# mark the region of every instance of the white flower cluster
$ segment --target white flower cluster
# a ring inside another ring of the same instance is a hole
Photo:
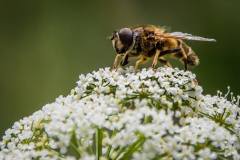
[[[240,158],[239,152],[240,146],[239,140],[240,132],[240,111],[238,106],[239,100],[231,96],[232,100],[228,101],[226,97],[223,97],[219,94],[213,97],[202,95],[202,87],[198,85],[195,75],[188,71],[186,72],[166,67],[159,68],[155,71],[144,69],[140,71],[135,71],[132,66],[124,70],[120,68],[117,72],[110,72],[109,68],[101,69],[91,74],[84,75],[80,75],[77,87],[71,91],[71,94],[66,97],[61,96],[57,98],[55,102],[44,106],[41,110],[36,112],[32,115],[14,123],[13,127],[7,130],[0,143],[0,159],[9,160],[47,159],[88,160],[93,160],[98,159],[102,160],[131,159],[141,160],[166,159],[188,160],[197,159],[201,160],[210,159],[215,159],[225,157],[231,157],[236,160]],[[68,153],[72,149],[75,153],[75,155]]]

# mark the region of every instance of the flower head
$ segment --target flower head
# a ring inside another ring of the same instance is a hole
[[[110,72],[109,68],[101,69],[90,74],[84,75],[80,75],[76,86],[67,97],[59,96],[53,103],[45,105],[42,109],[23,119],[15,123],[12,128],[7,130],[0,143],[0,159],[59,159],[59,158],[72,160],[77,158],[84,159],[158,159],[162,158],[169,159],[214,159],[217,157],[216,150],[221,150],[233,154],[225,154],[225,156],[231,156],[236,159],[239,155],[238,152],[240,147],[239,142],[240,131],[239,108],[238,109],[239,98],[236,100],[231,93],[232,101],[228,101],[226,97],[205,95],[207,96],[202,95],[202,87],[197,84],[195,78],[197,76],[189,71],[185,72],[176,68],[174,69],[168,67],[158,68],[156,73],[151,70],[144,69],[140,71],[135,71],[132,66],[124,70],[120,68],[117,72]],[[67,155],[71,147],[76,153],[76,157]],[[92,150],[94,144],[97,150]]]

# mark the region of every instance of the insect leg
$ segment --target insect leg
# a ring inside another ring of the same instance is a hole
[[[129,63],[128,59],[129,55],[128,54],[121,65],[124,66],[128,64]]]
[[[126,52],[123,57],[119,65],[117,66],[116,71],[122,66],[126,65],[127,64],[128,64],[127,58],[128,60],[128,54],[131,52]]]
[[[183,59],[182,59],[184,63],[184,71],[187,71],[187,56],[183,48],[181,48],[181,51],[183,55]]]
[[[154,67],[156,66],[158,58],[160,54],[160,50],[157,50],[154,58],[152,66],[152,70],[154,71]]]
[[[184,71],[188,70],[187,69],[187,56],[183,48],[177,48],[173,49],[167,50],[161,52],[159,56],[160,57],[170,53],[180,52],[178,51],[182,52],[183,57],[182,61],[183,59],[184,65]]]
[[[117,55],[114,62],[113,69],[114,70],[117,66],[118,57],[123,55],[121,54],[117,54]]]
[[[176,49],[171,49],[163,51],[160,53],[159,57],[163,56],[170,53],[174,53],[182,50],[180,49],[182,48],[174,48]]]
[[[142,58],[136,62],[135,66],[135,70],[137,70],[139,64],[145,63],[149,60],[146,58]]]
[[[159,62],[167,65],[167,66],[172,68],[171,64],[163,57],[159,57],[158,60]]]
[[[123,55],[121,54],[117,54],[117,55],[114,62],[113,69],[110,70],[111,72],[116,69],[117,65],[118,57]]]

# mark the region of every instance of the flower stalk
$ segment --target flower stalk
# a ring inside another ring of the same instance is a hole
[[[102,146],[103,132],[103,128],[99,128],[97,129],[96,138],[96,155],[98,160],[99,160],[102,155]]]
[[[112,145],[108,145],[108,147],[107,151],[105,155],[108,160],[112,147]],[[112,135],[113,138],[116,134],[117,133],[117,129],[114,129]]]

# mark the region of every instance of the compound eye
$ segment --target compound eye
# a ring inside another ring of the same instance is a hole
[[[120,40],[124,46],[125,47],[129,48],[132,44],[133,42],[133,33],[131,29],[127,28],[121,28],[123,29],[119,30],[119,32],[118,32]]]

